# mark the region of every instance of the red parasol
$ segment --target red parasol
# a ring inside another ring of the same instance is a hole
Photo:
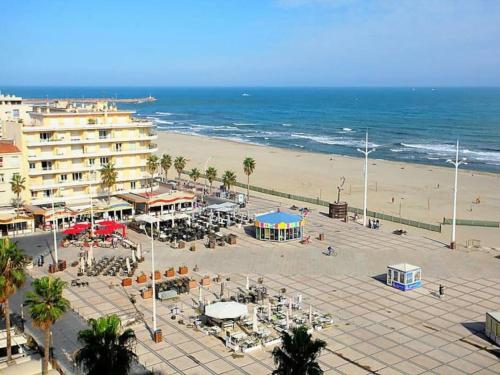
[[[62,232],[65,234],[70,235],[74,235],[79,234],[82,230],[78,228],[72,227],[67,229],[66,229]]]

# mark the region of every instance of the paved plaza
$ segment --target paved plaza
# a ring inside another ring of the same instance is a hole
[[[394,235],[383,229],[371,230],[354,223],[344,223],[328,218],[320,212],[311,212],[306,221],[306,234],[311,236],[312,243],[304,246],[298,242],[279,244],[256,241],[242,228],[232,227],[225,231],[238,234],[237,244],[207,250],[199,240],[196,251],[172,249],[167,244],[155,241],[156,264],[159,271],[186,264],[190,269],[190,275],[199,280],[203,276],[229,278],[224,290],[229,294],[245,286],[247,275],[253,284],[262,276],[270,295],[277,295],[283,287],[289,296],[302,294],[305,307],[312,305],[314,310],[334,315],[334,326],[314,334],[327,342],[327,350],[321,354],[320,363],[326,374],[500,374],[500,349],[483,337],[485,312],[500,309],[500,260],[495,253],[451,251],[440,243],[420,237]],[[101,276],[80,278],[89,282],[89,287],[69,287],[65,293],[75,311],[84,319],[115,313],[123,317],[143,315],[144,321],[131,325],[138,337],[137,352],[140,362],[149,369],[165,374],[270,374],[274,368],[270,348],[235,357],[220,340],[186,326],[196,315],[197,289],[175,301],[157,302],[158,327],[163,331],[163,343],[153,343],[149,329],[152,323],[152,299],[143,300],[139,294],[140,285],[135,283],[130,287],[122,288],[118,277]],[[408,292],[402,292],[384,285],[387,264],[407,262],[422,266],[424,287]],[[150,255],[147,236],[130,231],[129,238],[142,243],[146,259],[135,273],[150,272]],[[275,208],[278,203],[262,199],[254,199],[249,209],[261,212]],[[130,255],[129,251],[121,249],[94,249],[96,258],[106,255]],[[202,290],[203,297],[214,302],[221,286],[213,282],[211,286]],[[60,256],[71,262],[77,258],[78,248],[60,249]],[[68,282],[76,277],[76,267],[56,274]],[[180,307],[185,325],[171,318],[171,309],[175,306]],[[329,257],[323,253],[329,244],[338,250],[338,257]],[[445,285],[445,296],[441,300],[436,294],[439,284]],[[35,268],[32,272],[36,278],[47,272],[46,268]],[[325,234],[326,241],[316,239],[320,232]],[[137,297],[135,307],[130,300],[132,295]],[[191,272],[194,265],[199,267],[198,273]],[[69,356],[76,347],[67,350]]]

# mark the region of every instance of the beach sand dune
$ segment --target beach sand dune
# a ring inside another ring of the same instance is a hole
[[[238,181],[247,182],[242,169],[242,160],[248,155],[256,160],[256,169],[251,178],[251,184],[289,193],[332,201],[336,200],[337,190],[341,177],[346,177],[340,199],[347,201],[352,206],[362,208],[363,202],[363,159],[327,154],[304,152],[235,142],[204,137],[162,132],[158,136],[159,152],[185,156],[188,160],[187,169],[195,167],[203,169],[206,162],[217,169],[220,176],[226,168],[232,170],[238,175]],[[454,172],[452,168],[378,160],[371,158],[369,162],[369,209],[396,216],[432,223],[440,223],[444,217],[451,218]],[[492,220],[500,221],[500,175],[466,170],[459,171],[458,219]],[[500,246],[500,229],[462,228],[462,236],[459,234],[458,240],[479,239],[490,246]],[[170,175],[175,176],[173,170]]]

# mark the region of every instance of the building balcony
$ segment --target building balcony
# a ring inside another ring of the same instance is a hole
[[[74,165],[70,167],[64,168],[53,168],[49,170],[45,169],[28,169],[28,176],[48,175],[53,174],[65,174],[75,172],[87,172],[94,169],[97,174],[102,166],[103,165],[97,165],[91,166],[87,164],[81,164],[79,165]],[[121,169],[140,168],[146,166],[146,161],[131,163],[114,163],[114,167],[117,169]]]
[[[72,137],[67,139],[61,138],[52,139],[48,140],[42,140],[35,142],[30,142],[27,146],[28,148],[33,147],[38,147],[51,146],[71,144],[93,144],[115,142],[145,141],[152,140],[156,140],[158,137],[156,133],[152,133],[149,135],[144,135],[129,137],[131,136],[125,137],[126,136],[114,137]]]
[[[29,189],[32,191],[57,190],[66,188],[81,187],[87,187],[90,185],[101,185],[101,181],[99,177],[91,180],[85,179],[74,181],[61,181],[53,179],[44,183],[40,185],[31,185]],[[125,182],[138,181],[142,181],[146,179],[142,176],[138,175],[134,177],[118,177],[116,184],[119,184]],[[50,200],[50,196],[46,198]],[[73,196],[71,194],[67,196]]]
[[[135,119],[133,122],[127,122],[115,124],[108,123],[94,124],[71,124],[67,125],[63,124],[51,125],[43,125],[25,124],[22,129],[24,133],[44,132],[55,131],[84,130],[100,130],[113,129],[136,128],[151,128],[155,126],[153,122],[149,120],[143,121],[144,120],[139,121]]]
[[[85,152],[79,151],[65,152],[61,151],[57,153],[42,153],[37,155],[36,153],[30,153],[28,156],[28,161],[58,160],[67,159],[80,159],[84,157],[89,158],[105,156],[118,156],[125,155],[142,154],[146,154],[153,153],[158,151],[157,145],[148,145],[150,146],[133,149],[122,149],[121,151],[109,150],[102,150],[94,152]]]

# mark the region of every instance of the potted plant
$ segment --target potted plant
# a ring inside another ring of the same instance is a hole
[[[198,283],[195,279],[191,278],[188,283],[189,290],[190,290],[194,289],[198,287]]]
[[[147,280],[147,275],[143,273],[141,275],[137,276],[136,282],[139,283],[145,283]]]
[[[175,269],[172,267],[170,267],[170,268],[166,270],[165,275],[167,277],[174,277],[175,275]]]
[[[184,265],[182,266],[180,266],[178,272],[180,275],[184,275],[188,273],[188,267]]]

